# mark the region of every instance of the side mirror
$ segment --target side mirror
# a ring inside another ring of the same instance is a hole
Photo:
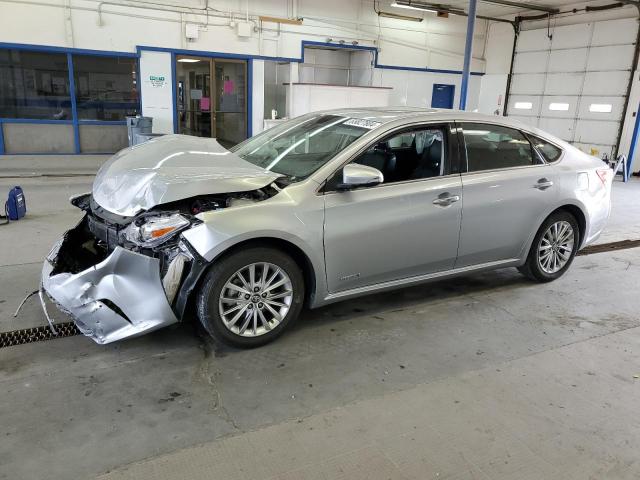
[[[360,187],[377,185],[384,181],[384,176],[378,169],[368,166],[355,163],[350,163],[343,168],[343,182],[338,187],[339,190],[348,190]]]

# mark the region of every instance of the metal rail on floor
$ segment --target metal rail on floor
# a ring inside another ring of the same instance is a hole
[[[60,338],[78,335],[81,334],[73,322],[66,322],[64,323],[56,324],[56,334],[54,334],[48,325],[46,325],[0,333],[0,348],[8,347]]]

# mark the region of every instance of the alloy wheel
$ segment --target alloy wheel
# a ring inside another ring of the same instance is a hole
[[[538,262],[542,271],[548,274],[554,274],[561,270],[567,263],[570,260],[574,247],[575,240],[573,227],[569,222],[562,220],[551,224],[542,237],[538,247]]]
[[[290,310],[293,297],[292,281],[286,272],[281,268],[271,263],[262,262],[250,264],[236,271],[227,281],[221,291],[219,301],[219,312],[225,327],[235,334],[246,337],[254,337],[266,334],[281,323]]]

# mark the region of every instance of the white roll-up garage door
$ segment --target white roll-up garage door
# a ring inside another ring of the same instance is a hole
[[[556,27],[549,30],[545,29],[521,31],[517,41],[511,88],[507,108],[508,115],[549,132],[573,144],[584,151],[599,156],[606,154],[611,156],[615,148],[626,99],[627,88],[631,71],[638,24],[636,19],[630,18]]]

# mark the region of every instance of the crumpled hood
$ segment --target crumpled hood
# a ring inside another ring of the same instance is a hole
[[[158,205],[199,195],[249,191],[264,187],[280,176],[248,162],[222,147],[215,139],[194,137],[182,135],[166,135],[121,151],[108,160],[98,171],[93,184],[93,198],[100,206],[113,213],[124,216],[131,216]]]

